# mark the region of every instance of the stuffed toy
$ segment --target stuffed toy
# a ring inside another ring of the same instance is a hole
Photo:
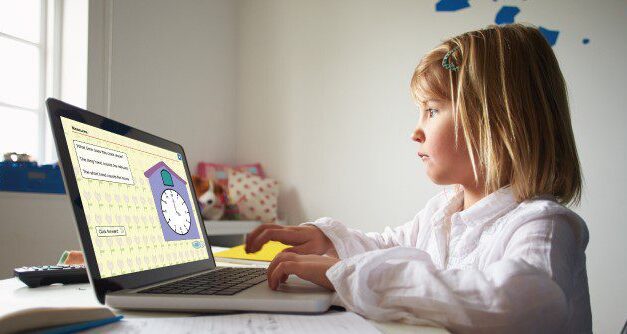
[[[204,219],[211,220],[218,220],[222,218],[224,214],[227,201],[226,193],[223,187],[212,180],[206,180],[198,176],[192,175],[192,181],[196,195],[198,199],[201,210],[201,215]]]

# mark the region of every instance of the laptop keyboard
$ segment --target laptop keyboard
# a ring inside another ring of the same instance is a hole
[[[224,267],[199,275],[182,280],[139,291],[139,293],[160,294],[179,294],[202,295],[233,295],[262,282],[266,280],[266,269],[262,268],[240,268]]]

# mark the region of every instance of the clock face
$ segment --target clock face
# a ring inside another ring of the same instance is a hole
[[[176,233],[183,236],[189,232],[191,225],[191,220],[190,211],[182,196],[174,190],[168,189],[161,194],[161,210],[164,217],[170,228]]]

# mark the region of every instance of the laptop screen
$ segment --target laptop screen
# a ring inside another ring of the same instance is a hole
[[[174,265],[208,259],[209,255],[204,242],[203,233],[193,200],[192,189],[180,154],[66,118],[60,117],[69,151],[101,279]]]

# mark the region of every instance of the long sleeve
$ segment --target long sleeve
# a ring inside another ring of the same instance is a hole
[[[346,308],[372,319],[383,321],[401,321],[409,323],[422,323],[424,319],[437,323],[455,332],[490,333],[504,332],[513,333],[550,333],[563,332],[568,313],[567,295],[572,281],[572,263],[577,247],[573,232],[565,221],[552,217],[522,224],[510,237],[502,257],[482,268],[452,269],[437,269],[426,251],[410,247],[396,247],[371,251],[342,260],[327,271],[327,276],[336,289],[339,298]]]
[[[386,227],[383,233],[370,232],[366,233],[346,227],[345,225],[329,217],[324,217],[312,222],[304,224],[317,226],[330,239],[333,244],[340,259],[345,259],[356,255],[375,250],[401,246],[408,246],[415,245],[419,229],[418,221],[422,213],[418,213],[413,220],[395,228]]]

